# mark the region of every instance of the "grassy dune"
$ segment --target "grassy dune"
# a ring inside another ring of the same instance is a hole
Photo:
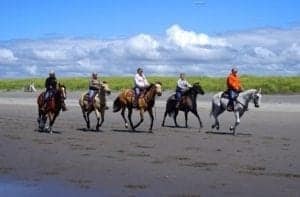
[[[241,80],[245,89],[256,88],[262,88],[264,94],[287,94],[300,93],[300,76],[288,77],[281,77],[277,76],[271,77],[263,77],[249,76],[243,75],[245,76],[241,76]],[[31,83],[29,82],[34,82],[36,89],[44,89],[44,79],[40,78],[26,78],[24,79],[0,79],[0,90],[5,91],[22,90],[25,85]],[[190,83],[198,82],[202,85],[203,89],[207,92],[214,92],[226,89],[225,77],[214,77],[192,76],[187,78]],[[103,77],[100,79],[108,82],[112,90],[117,91],[127,88],[131,88],[133,83],[133,77]],[[74,77],[70,78],[60,78],[59,82],[65,84],[68,90],[82,90],[87,89],[88,83],[88,78],[80,77]],[[176,85],[177,77],[158,77],[152,76],[148,78],[149,82],[153,82],[158,81],[162,82],[164,90],[174,90]]]

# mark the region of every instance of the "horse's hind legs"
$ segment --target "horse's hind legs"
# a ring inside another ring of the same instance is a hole
[[[165,121],[167,115],[167,111],[165,111],[163,120],[161,126],[164,127]]]

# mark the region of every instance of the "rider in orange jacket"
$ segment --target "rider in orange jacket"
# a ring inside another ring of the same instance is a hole
[[[242,90],[242,86],[239,78],[237,74],[238,70],[235,67],[231,69],[231,72],[227,78],[227,85],[229,96],[229,100],[227,108],[228,111],[233,111],[234,107],[234,102],[236,99],[238,95]]]

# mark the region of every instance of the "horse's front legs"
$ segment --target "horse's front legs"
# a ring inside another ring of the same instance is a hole
[[[125,123],[125,128],[128,128],[128,124],[126,119],[125,116],[125,109],[127,108],[123,107],[121,113],[121,115]]]
[[[199,126],[199,133],[200,131],[203,127],[203,125],[200,117],[197,111],[197,110],[193,111],[190,111],[197,117],[199,124],[200,128]],[[218,125],[218,127],[219,127],[219,126]]]
[[[96,115],[97,119],[96,131],[99,131],[99,129],[103,123],[104,121],[104,108],[103,111],[102,109],[100,113],[98,110],[95,110]],[[100,120],[100,116],[101,118],[101,123]]]
[[[239,111],[235,111],[234,114],[235,118],[235,122],[234,126],[230,126],[229,130],[230,129],[232,132],[233,130],[233,135],[236,135],[236,128],[240,123],[240,118],[239,114],[240,112]]]
[[[49,117],[49,125],[48,132],[51,134],[53,134],[52,127],[58,114],[58,113],[54,114],[50,114]]]
[[[128,108],[128,117],[130,125],[132,129],[132,131],[135,131],[135,127],[133,125],[131,117],[132,115],[132,108]],[[125,118],[124,116],[124,120],[127,120]]]
[[[149,133],[154,133],[152,132],[154,117],[153,116],[153,112],[152,108],[148,110],[149,115],[151,120],[149,131]]]

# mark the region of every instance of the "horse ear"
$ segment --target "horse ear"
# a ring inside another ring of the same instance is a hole
[[[107,84],[107,81],[104,81],[101,83],[106,84]]]
[[[158,81],[155,83],[161,85],[163,84],[159,81]]]

